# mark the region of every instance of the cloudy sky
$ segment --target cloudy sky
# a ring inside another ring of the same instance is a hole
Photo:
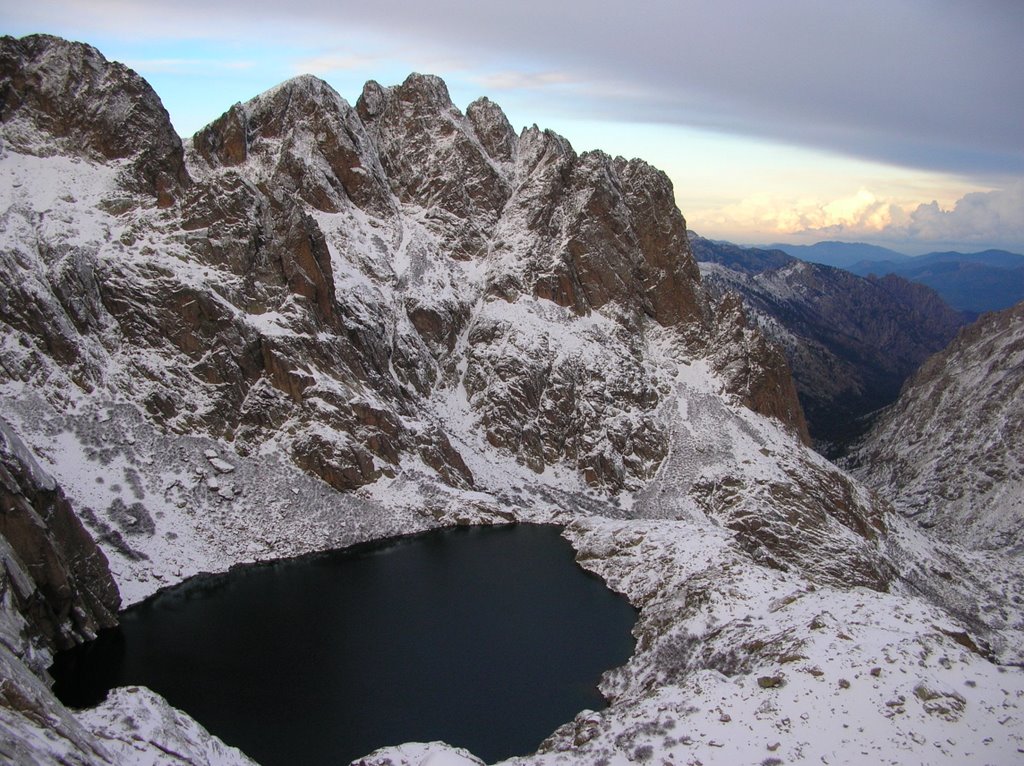
[[[743,243],[812,242],[823,239],[873,242],[911,253],[951,247],[966,250],[1001,247],[1024,253],[1024,3],[1019,0],[774,0],[520,0],[495,4],[484,0],[289,0],[182,0],[161,4],[123,0],[0,0],[0,29],[9,34],[48,32],[94,44],[109,58],[129,63],[155,86],[180,133],[187,136],[228,108],[294,75],[307,72],[321,76],[353,103],[367,79],[395,85],[412,71],[440,74],[461,109],[480,94],[501,103],[516,128],[536,123],[564,134],[578,148],[641,157],[668,172],[690,227],[702,234]]]

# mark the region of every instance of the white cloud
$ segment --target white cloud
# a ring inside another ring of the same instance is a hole
[[[133,0],[51,0],[43,4],[2,0],[8,26],[60,29],[75,25],[102,37],[203,40],[231,44],[245,41],[314,52],[305,70],[325,71],[359,65],[359,58],[336,54],[320,59],[314,51],[353,44],[362,52],[367,41],[381,41],[420,68],[424,56],[459,57],[475,72],[489,72],[492,88],[541,88],[559,83],[548,75],[521,75],[523,69],[568,76],[580,97],[571,102],[576,113],[608,120],[659,122],[726,131],[913,167],[964,173],[1019,175],[1024,169],[1020,136],[1024,115],[1024,46],[1024,16],[1017,1],[983,0],[973,3],[893,2],[823,3],[816,0],[749,1],[647,0],[640,4],[611,0],[594,5],[590,0],[522,0],[514,4],[460,0],[361,2],[354,0],[294,0],[286,5],[272,0],[180,0],[172,4]],[[600,98],[601,83],[615,82],[636,95],[629,100]]]
[[[786,199],[767,194],[758,194],[714,210],[705,210],[689,217],[695,228],[702,233],[734,232],[745,241],[767,241],[785,239],[810,242],[828,239],[875,242],[917,250],[948,246],[964,249],[995,247],[1024,251],[1024,178],[1002,189],[968,193],[946,208],[935,201],[925,203],[876,195],[866,188],[844,197],[828,200],[807,197]]]
[[[566,73],[554,71],[542,72],[505,71],[490,74],[471,76],[470,80],[490,90],[506,91],[511,90],[534,90],[574,83],[575,79]]]
[[[936,201],[920,205],[910,213],[906,221],[888,228],[885,234],[923,241],[977,243],[984,244],[997,243],[1015,244],[1018,248],[1024,241],[1024,179],[1003,189],[986,192],[977,192],[968,194],[959,199],[951,209],[943,210]]]
[[[1024,179],[1001,189],[985,192],[972,192],[961,197],[950,207],[944,208],[936,201],[912,205],[900,204],[890,201],[869,199],[870,195],[861,195],[862,204],[846,209],[845,213],[818,226],[811,225],[793,233],[823,238],[862,239],[877,241],[914,243],[921,246],[955,245],[959,247],[1004,247],[1012,249],[1024,249]]]
[[[708,214],[704,211],[702,218],[713,220],[716,226],[735,225],[744,229],[759,229],[764,232],[782,235],[830,231],[867,232],[878,233],[903,215],[901,207],[891,200],[879,198],[865,187],[846,197],[827,200],[807,196],[788,199],[765,193],[752,196]]]

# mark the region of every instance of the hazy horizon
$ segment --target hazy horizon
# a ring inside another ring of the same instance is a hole
[[[1016,250],[1004,247],[980,247],[972,246],[965,248],[954,243],[930,243],[926,246],[907,242],[905,247],[901,247],[899,243],[875,242],[864,239],[832,239],[809,236],[804,242],[795,238],[766,241],[742,241],[719,237],[709,236],[690,225],[688,220],[688,231],[711,240],[726,242],[743,247],[763,249],[777,249],[786,246],[798,246],[802,247],[834,243],[849,245],[864,245],[884,248],[904,256],[915,257],[936,253],[953,252],[968,255],[993,250],[1004,251],[1024,256],[1024,250]]]

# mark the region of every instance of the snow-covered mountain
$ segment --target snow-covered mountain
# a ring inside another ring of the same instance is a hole
[[[320,79],[299,77],[230,110],[182,146],[153,90],[137,75],[87,46],[37,35],[0,41],[0,401],[9,456],[52,494],[59,491],[101,549],[128,604],[191,574],[445,524],[539,521],[563,523],[581,561],[640,607],[637,654],[603,681],[611,708],[583,712],[522,763],[641,761],[887,760],[1006,761],[1024,747],[1024,677],[994,661],[1019,661],[1020,614],[979,611],[1005,584],[968,554],[924,536],[846,474],[811,450],[786,360],[749,322],[737,299],[708,300],[667,176],[641,161],[575,152],[564,138],[535,127],[515,133],[496,104],[481,98],[461,113],[438,78],[414,74],[394,88],[368,82],[354,108]],[[245,762],[149,691],[119,691],[98,709],[71,714],[48,693],[41,670],[56,641],[25,605],[35,555],[22,549],[0,583],[5,688],[0,699],[0,753],[19,763],[153,763],[170,751],[193,763]],[[44,527],[53,520],[33,489],[9,484],[9,495]],[[421,763],[446,748],[411,745],[366,761]],[[951,569],[974,574],[948,580],[934,573]],[[75,574],[72,591],[92,592]]]
[[[981,549],[1006,549],[1017,552],[1024,543],[1024,385],[1024,302],[1013,307],[986,315],[960,332],[948,348],[930,358],[906,385],[900,397],[869,432],[850,459],[855,474],[889,500],[901,512],[946,539]]]
[[[947,306],[933,290],[892,275],[882,278],[864,278],[838,268],[797,260],[778,250],[744,248],[705,239],[690,232],[691,242],[706,287],[717,297],[732,292],[740,295],[752,322],[766,337],[784,349],[812,435],[826,454],[833,455],[870,425],[866,416],[895,401],[905,380],[932,354],[944,348],[967,319]]]

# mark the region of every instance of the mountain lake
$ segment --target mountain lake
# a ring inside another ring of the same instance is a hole
[[[120,613],[120,627],[102,632],[97,640],[58,654],[51,670],[57,696],[68,706],[85,707],[98,704],[112,687],[131,685],[149,686],[211,731],[264,765],[346,763],[385,745],[440,740],[465,748],[489,762],[534,751],[548,734],[582,710],[606,707],[596,686],[603,671],[622,665],[633,653],[636,613],[629,603],[575,563],[573,551],[556,526],[523,524],[445,529],[276,562],[239,566],[224,574],[196,576]]]

